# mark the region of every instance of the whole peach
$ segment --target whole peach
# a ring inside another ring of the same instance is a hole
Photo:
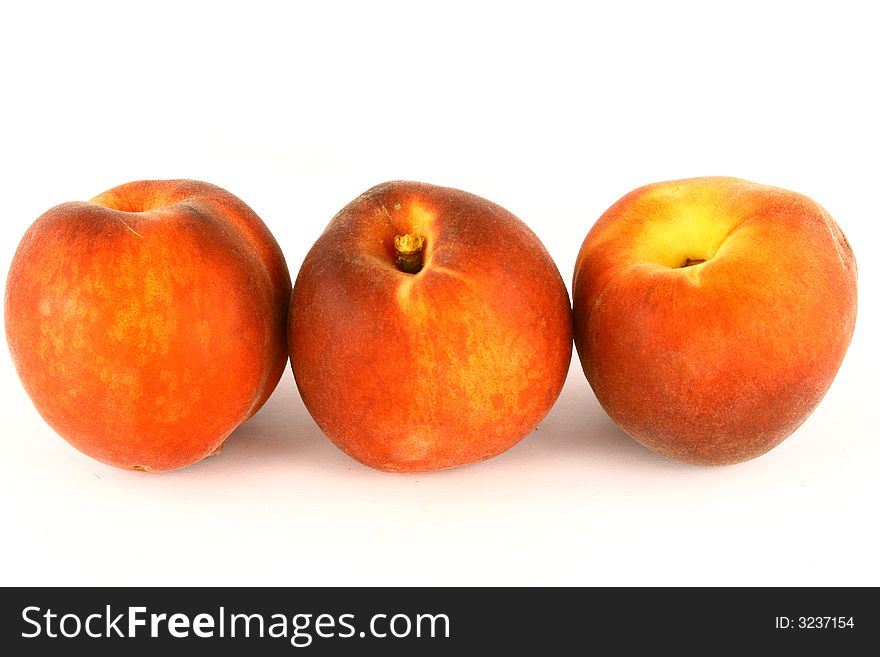
[[[189,180],[139,181],[116,187],[87,202],[69,202],[50,209],[30,227],[17,250],[7,280],[5,307],[6,338],[19,376],[39,412],[53,428],[79,450],[103,462],[123,468],[158,471],[180,468],[215,452],[234,429],[258,410],[276,386],[286,364],[286,316],[291,285],[286,263],[276,241],[258,216],[238,198],[215,185]]]
[[[378,185],[357,198],[337,214],[309,252],[297,278],[291,300],[289,339],[293,372],[304,403],[322,430],[346,453],[372,467],[393,472],[426,471],[454,467],[492,457],[508,449],[536,427],[553,405],[563,384],[571,357],[571,312],[567,291],[556,267],[537,237],[516,217],[496,204],[463,191],[420,183],[399,181]]]
[[[577,260],[573,283],[574,337],[584,371],[601,405],[616,423],[639,442],[665,456],[694,464],[732,464],[761,455],[784,440],[805,420],[826,393],[850,343],[856,319],[856,265],[853,253],[840,228],[822,207],[801,194],[731,178],[707,177],[646,185],[625,196],[604,213],[586,237]]]

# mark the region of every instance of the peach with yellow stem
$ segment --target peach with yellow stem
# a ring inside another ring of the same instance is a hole
[[[534,233],[512,214],[493,203],[463,191],[420,183],[398,181],[376,186],[350,203],[333,219],[307,255],[296,281],[291,301],[289,338],[292,367],[303,401],[321,429],[347,454],[374,468],[401,472],[434,470],[467,464],[500,454],[533,430],[553,405],[565,379],[572,351],[569,295],[555,265]]]

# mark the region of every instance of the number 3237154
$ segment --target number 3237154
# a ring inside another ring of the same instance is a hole
[[[778,629],[854,629],[854,617],[838,616],[807,616],[793,617],[779,616],[775,618],[775,627]]]

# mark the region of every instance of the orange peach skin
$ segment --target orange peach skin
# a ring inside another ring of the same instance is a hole
[[[821,206],[801,194],[735,179],[716,177],[651,184],[626,195],[603,215],[588,234],[577,259],[573,289],[575,341],[584,371],[601,405],[618,425],[642,444],[667,457],[695,464],[717,465],[737,463],[765,453],[791,434],[810,414],[828,390],[850,342],[856,318],[856,265],[852,250],[839,227]]]
[[[571,314],[568,294],[557,268],[536,236],[517,218],[499,206],[464,191],[411,182],[389,182],[370,189],[343,209],[331,222],[307,256],[295,284],[291,302],[289,338],[292,368],[304,403],[324,433],[347,454],[376,469],[402,472],[439,470],[486,459],[507,450],[535,428],[551,408],[561,390],[571,358]],[[404,273],[395,266],[394,236],[416,234],[425,238],[424,266],[417,274]]]
[[[275,240],[258,216],[238,198],[218,187],[194,180],[139,181],[116,187],[87,202],[64,203],[48,211],[29,228],[17,251],[8,276],[5,304],[6,334],[13,360],[27,392],[46,421],[76,448],[100,461],[123,468],[156,471],[170,470],[191,464],[218,450],[228,435],[258,410],[274,389],[287,362],[286,319],[291,283],[285,260]]]

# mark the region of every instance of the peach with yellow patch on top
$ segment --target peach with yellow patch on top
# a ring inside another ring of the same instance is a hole
[[[291,282],[284,258],[274,238],[258,216],[238,198],[215,185],[187,180],[138,181],[116,187],[88,201],[59,204],[38,218],[25,234],[12,263],[6,285],[5,314],[7,341],[21,380],[39,412],[54,429],[78,449],[99,460],[125,469],[160,471],[183,467],[219,450],[227,436],[261,407],[277,384],[287,361],[286,318]]]
[[[289,335],[292,368],[305,405],[324,433],[349,455],[370,466],[389,471],[427,471],[458,466],[495,456],[512,446],[537,426],[558,398],[571,358],[571,314],[568,293],[555,265],[534,233],[513,215],[494,203],[462,191],[420,183],[397,181],[373,187],[339,212],[310,250],[297,278],[291,300]]]
[[[577,259],[573,285],[574,338],[584,371],[601,405],[619,426],[641,443],[667,457],[697,464],[732,464],[763,454],[792,433],[816,407],[832,382],[850,342],[856,318],[856,264],[851,248],[839,227],[821,206],[801,194],[731,178],[711,177],[652,184],[633,191],[607,210],[587,235]]]

